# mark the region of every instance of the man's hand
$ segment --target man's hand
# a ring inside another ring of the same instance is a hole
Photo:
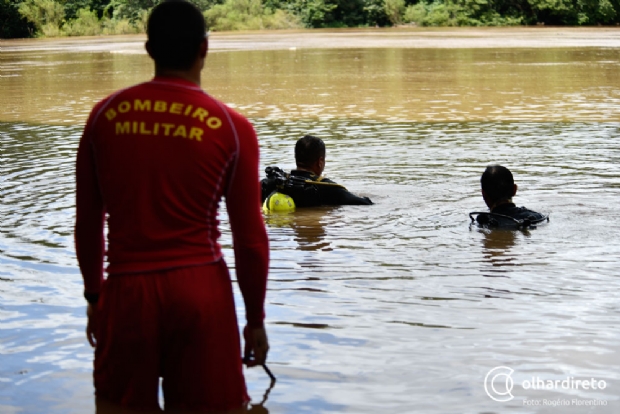
[[[97,311],[96,306],[89,303],[87,307],[87,315],[88,319],[86,329],[86,335],[89,342],[92,347],[96,347],[96,339],[95,335],[97,324]]]
[[[268,340],[265,328],[264,327],[258,328],[250,328],[246,326],[243,331],[245,342],[243,362],[249,367],[265,365],[269,348]]]

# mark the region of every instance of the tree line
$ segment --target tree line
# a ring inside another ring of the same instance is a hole
[[[408,24],[420,26],[493,26],[546,24],[551,25],[616,25],[620,23],[620,0],[189,0],[203,10],[211,31],[301,28],[380,27]],[[145,25],[149,10],[162,0],[0,0],[0,38],[69,36],[141,33],[145,31]]]

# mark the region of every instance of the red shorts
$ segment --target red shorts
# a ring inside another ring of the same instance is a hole
[[[231,282],[226,264],[221,260],[214,264],[139,274],[110,276],[104,283],[97,311],[94,381],[97,396],[126,407],[151,410],[159,407],[158,400],[159,378],[163,378],[163,392],[166,409],[211,410],[228,410],[240,408],[249,401],[242,370],[240,341]]]

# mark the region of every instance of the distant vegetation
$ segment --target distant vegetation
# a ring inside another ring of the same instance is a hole
[[[492,26],[545,24],[550,25],[616,25],[620,23],[620,0],[191,0],[203,11],[211,30],[246,30],[302,28],[366,27],[404,25],[431,26]],[[149,10],[161,0],[0,0],[0,38],[43,36],[72,36],[140,33],[145,31],[145,24]]]

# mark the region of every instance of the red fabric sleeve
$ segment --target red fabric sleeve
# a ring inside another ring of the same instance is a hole
[[[253,328],[262,327],[264,318],[264,304],[266,291],[269,261],[269,251],[268,238],[261,210],[261,192],[258,174],[259,148],[255,131],[251,124],[241,116],[231,111],[231,116],[237,130],[239,144],[236,161],[232,166],[230,179],[226,195],[226,204],[233,236],[233,242],[237,280],[245,302],[247,325]]]
[[[76,165],[76,209],[75,242],[76,252],[79,265],[84,281],[85,291],[92,294],[99,294],[103,278],[103,266],[105,245],[104,236],[105,209],[99,188],[94,159],[93,148],[90,142],[89,134],[92,129],[91,124],[93,116],[97,111],[97,106],[92,113],[79,144]]]

